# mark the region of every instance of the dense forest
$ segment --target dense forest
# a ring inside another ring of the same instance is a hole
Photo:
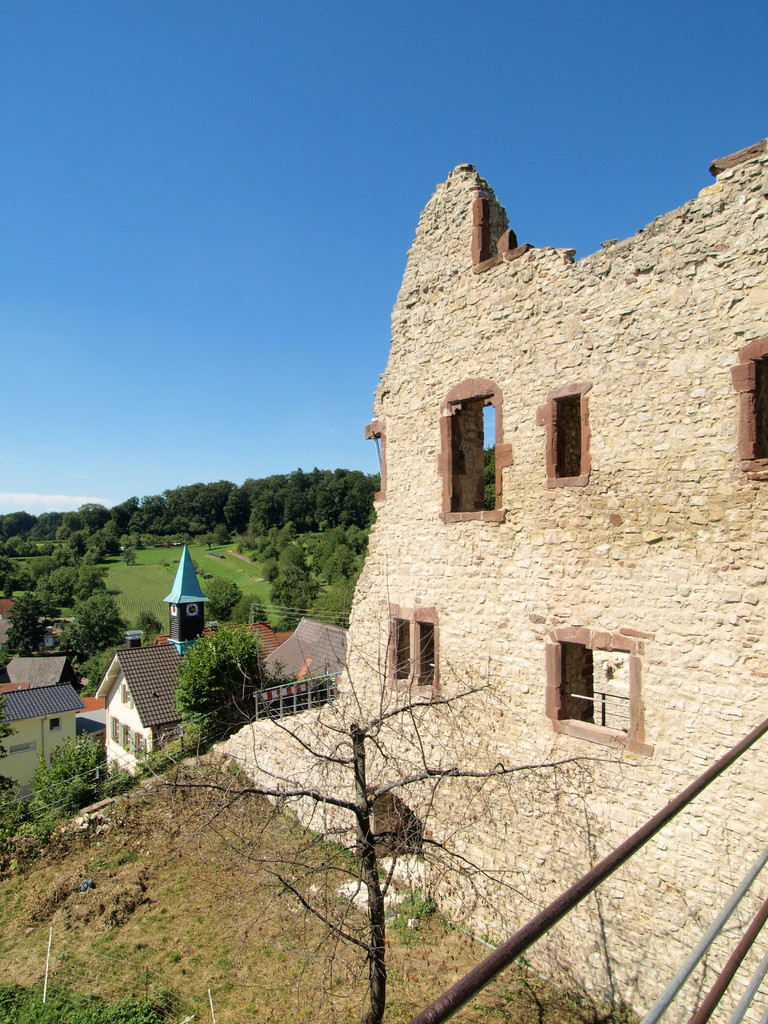
[[[345,469],[323,470],[315,468],[311,472],[297,471],[258,479],[248,479],[240,486],[228,481],[187,485],[142,498],[132,497],[109,509],[101,505],[85,505],[73,512],[49,512],[36,516],[23,511],[0,515],[0,540],[7,542],[17,539],[36,542],[66,539],[76,532],[85,531],[90,542],[99,533],[109,545],[110,539],[133,534],[166,538],[176,536],[196,537],[224,526],[230,533],[254,537],[263,536],[273,527],[280,528],[291,522],[298,534],[354,525],[364,530],[371,522],[373,496],[379,486],[379,477]]]

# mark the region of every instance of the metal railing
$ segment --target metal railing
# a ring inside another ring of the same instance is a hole
[[[571,692],[566,693],[568,698],[582,700],[589,702],[593,705],[593,723],[598,725],[619,728],[623,728],[623,723],[630,724],[630,697],[596,690],[592,696]]]
[[[336,678],[341,673],[325,673],[325,674],[298,681],[294,681],[273,686],[256,693],[255,719],[280,718],[297,714],[333,701],[336,696]]]

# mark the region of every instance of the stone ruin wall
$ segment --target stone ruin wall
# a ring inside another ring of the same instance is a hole
[[[483,738],[488,758],[526,764],[572,757],[603,759],[552,784],[532,779],[497,795],[491,813],[468,826],[460,848],[515,886],[472,910],[476,932],[506,936],[632,831],[768,714],[766,603],[768,571],[768,482],[744,471],[739,451],[739,397],[730,373],[744,345],[768,335],[768,161],[763,144],[721,171],[697,198],[622,241],[575,263],[572,251],[508,245],[506,254],[472,266],[478,195],[488,199],[492,242],[504,235],[506,215],[473,167],[461,166],[440,186],[422,214],[394,312],[390,357],[375,398],[375,426],[385,439],[386,485],[354,607],[350,639],[349,677],[377,693],[387,665],[390,610],[437,610],[441,691],[447,696],[468,683],[491,681],[495,704],[477,695],[464,726]],[[768,809],[764,785],[768,744],[762,743],[559,929],[540,956],[600,994],[645,1006],[672,974],[763,842],[759,827]],[[555,732],[546,711],[547,647],[571,626],[575,636],[600,632],[637,659],[642,710],[637,744],[604,745]],[[450,390],[471,379],[491,380],[500,389],[504,443],[510,464],[501,470],[503,521],[444,521],[441,410]],[[544,408],[553,389],[588,381],[589,469],[587,486],[546,486]],[[433,807],[434,833],[453,831],[468,815],[458,784]]]
[[[658,219],[634,236],[575,263],[572,251],[518,246],[490,187],[467,164],[456,169],[434,195],[421,217],[394,312],[391,353],[377,392],[371,434],[384,436],[386,479],[353,609],[346,683],[335,706],[299,716],[305,740],[332,746],[348,722],[410,698],[391,683],[390,618],[395,614],[435,618],[440,692],[445,696],[488,685],[423,724],[421,742],[430,763],[483,767],[579,761],[482,785],[457,781],[410,791],[406,799],[431,832],[487,872],[462,879],[437,866],[430,880],[446,909],[478,935],[505,938],[649,817],[768,713],[767,604],[768,483],[745,471],[738,453],[739,398],[730,373],[746,343],[768,336],[766,197],[768,193],[768,157],[759,145],[685,206]],[[529,956],[535,965],[610,1000],[645,1010],[680,964],[762,846],[761,823],[768,817],[767,744],[763,742],[558,927]],[[599,672],[627,673],[627,659],[639,666],[640,715],[631,742],[594,742],[556,731],[547,712],[547,651],[555,638],[584,637],[585,631],[609,651],[595,655]],[[501,515],[442,517],[445,477],[441,420],[449,391],[471,379],[491,380],[501,395]],[[544,408],[551,390],[587,381],[590,476],[583,486],[546,486]],[[350,780],[296,753],[295,743],[273,723],[260,722],[231,739],[225,750],[260,779],[321,783],[342,795]],[[411,764],[417,744],[405,728],[389,737],[390,764],[371,764],[374,783]],[[298,812],[314,828],[350,828],[345,815],[305,803]],[[478,196],[487,202],[485,251],[477,229]],[[499,242],[503,255],[484,259]]]

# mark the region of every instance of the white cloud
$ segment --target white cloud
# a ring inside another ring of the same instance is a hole
[[[9,512],[22,510],[37,514],[48,511],[63,511],[74,510],[84,504],[94,503],[108,505],[108,501],[102,498],[89,496],[55,495],[24,493],[0,492],[0,514],[3,514],[3,510]]]

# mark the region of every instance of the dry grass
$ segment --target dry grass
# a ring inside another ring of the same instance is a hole
[[[175,790],[160,786],[147,793],[135,793],[110,808],[107,828],[63,836],[52,844],[47,857],[0,884],[0,955],[5,983],[38,984],[43,975],[50,926],[53,930],[51,987],[116,997],[172,991],[197,1022],[210,1020],[209,988],[218,1024],[356,1021],[365,1000],[365,965],[357,948],[330,940],[323,925],[308,915],[278,881],[275,872],[289,872],[298,887],[344,917],[351,931],[365,926],[361,915],[338,898],[335,867],[344,856],[252,796],[232,803],[207,790]],[[404,1022],[481,959],[486,950],[463,933],[448,929],[436,914],[420,922],[416,933],[393,927],[388,931],[390,988],[387,1022]],[[498,982],[457,1016],[456,1021],[521,1024],[584,1024],[598,1019],[593,1008],[521,971]],[[78,892],[79,882],[92,877],[96,887]]]

